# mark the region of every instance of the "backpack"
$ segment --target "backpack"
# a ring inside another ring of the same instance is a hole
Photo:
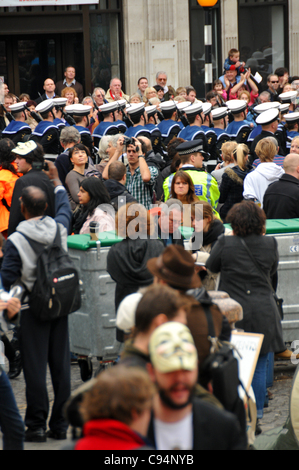
[[[32,290],[29,294],[29,308],[33,315],[40,321],[51,321],[67,315],[76,311],[81,307],[81,300],[79,276],[77,271],[68,253],[61,247],[61,238],[58,225],[55,238],[52,244],[46,246],[41,243],[35,241],[23,234],[32,248],[38,256],[37,261],[37,265],[36,280]]]

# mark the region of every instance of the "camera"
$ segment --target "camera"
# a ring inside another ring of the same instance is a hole
[[[124,144],[127,148],[128,145],[135,145],[134,140],[132,138],[124,136]]]
[[[41,170],[49,171],[49,168],[47,163],[45,162],[33,162],[32,165],[32,169],[38,171],[43,171]]]

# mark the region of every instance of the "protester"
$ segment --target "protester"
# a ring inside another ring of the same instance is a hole
[[[100,179],[93,177],[82,180],[78,194],[78,200],[80,205],[79,209],[75,212],[73,219],[73,232],[76,234],[90,233],[90,222],[98,222],[98,232],[110,231],[115,229],[114,219],[111,214],[113,210],[111,206],[111,213],[104,211],[108,209],[111,201],[109,194],[103,183]]]
[[[146,364],[150,362],[148,346],[151,335],[155,329],[163,323],[169,321],[177,321],[186,324],[186,310],[188,306],[188,302],[175,290],[167,286],[159,285],[155,284],[139,291],[138,295],[140,296],[136,308],[126,309],[127,318],[130,314],[130,318],[126,320],[127,325],[131,323],[132,336],[125,344],[121,355],[120,364],[127,366],[140,366],[146,369]],[[122,302],[117,313],[117,317],[124,314]],[[131,297],[136,293],[124,298],[124,302]]]
[[[49,423],[50,430],[48,436],[57,439],[66,439],[67,426],[63,413],[63,407],[70,394],[70,358],[68,324],[67,316],[61,317],[51,321],[39,321],[31,311],[28,304],[23,306],[20,327],[20,345],[26,388],[26,394],[27,406],[25,420],[26,427],[25,440],[31,442],[45,442],[47,438],[47,420],[49,411],[49,406],[46,382],[47,363],[49,363],[55,398]],[[67,250],[67,235],[69,231],[71,222],[71,212],[66,192],[58,178],[58,171],[52,162],[48,162],[49,168],[49,181],[54,185],[56,214],[54,219],[45,215],[45,210],[47,206],[47,195],[38,187],[29,186],[24,188],[21,195],[21,211],[24,216],[25,220],[17,226],[16,231],[7,239],[5,254],[1,271],[1,276],[4,288],[8,291],[16,283],[21,283],[28,293],[32,291],[36,278],[37,254],[26,239],[26,235],[35,242],[46,246],[53,243],[59,228],[63,248]]]
[[[235,416],[217,408],[195,397],[194,392],[198,377],[198,358],[195,345],[190,331],[186,326],[176,322],[172,322],[161,325],[154,331],[151,337],[149,347],[151,362],[148,366],[149,373],[157,388],[153,403],[153,415],[148,434],[149,439],[153,441],[157,450],[246,450],[246,444],[241,434],[239,424]]]
[[[147,373],[139,368],[129,368],[118,366],[101,373],[91,388],[84,395],[80,410],[84,421],[83,436],[75,445],[74,450],[149,450],[154,448],[146,438],[147,429],[150,420],[152,401],[155,389]]]
[[[259,333],[264,335],[263,342],[260,353],[252,384],[256,399],[258,419],[263,418],[263,410],[266,394],[267,359],[270,352],[277,353],[286,350],[282,336],[282,328],[279,314],[272,290],[264,277],[268,277],[269,284],[277,270],[278,259],[277,240],[273,237],[264,237],[266,217],[264,211],[251,201],[243,201],[232,208],[228,214],[227,221],[231,224],[234,236],[228,237],[220,237],[213,249],[205,265],[212,273],[220,273],[220,279],[219,290],[226,292],[243,307],[243,320],[236,323],[236,327],[240,328],[249,333]],[[261,268],[261,273],[257,267],[251,257],[252,256]],[[246,245],[251,252],[250,256],[247,251]]]

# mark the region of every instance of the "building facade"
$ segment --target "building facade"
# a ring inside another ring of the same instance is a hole
[[[35,6],[16,6],[16,1],[0,0],[0,76],[4,78],[14,94],[29,93],[33,99],[42,91],[43,81],[49,77],[57,81],[63,77],[64,69],[69,65],[75,66],[78,81],[84,84],[85,94],[90,94],[96,85],[108,90],[111,77],[117,76],[121,78],[125,92],[130,95],[136,91],[138,78],[146,75],[150,85],[155,84],[155,75],[160,69],[168,73],[168,83],[174,87],[192,85],[196,88],[198,97],[204,97],[205,48],[204,43],[204,11],[195,0],[101,0],[96,4],[81,4],[75,1],[59,6],[59,2],[53,0],[53,5],[42,6],[43,0],[35,1]],[[298,56],[299,50],[299,17],[298,0],[219,0],[213,9],[213,71],[214,79],[222,75],[224,61],[229,50],[233,47],[240,49],[242,59],[254,72],[258,71],[264,78],[278,67],[287,67],[292,76],[299,74]]]

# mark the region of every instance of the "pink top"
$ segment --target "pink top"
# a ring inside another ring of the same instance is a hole
[[[89,234],[90,230],[89,226],[90,222],[99,222],[99,231],[102,232],[115,230],[115,221],[113,217],[109,214],[105,212],[99,207],[97,207],[93,213],[92,216],[88,216],[80,231],[80,234]]]

